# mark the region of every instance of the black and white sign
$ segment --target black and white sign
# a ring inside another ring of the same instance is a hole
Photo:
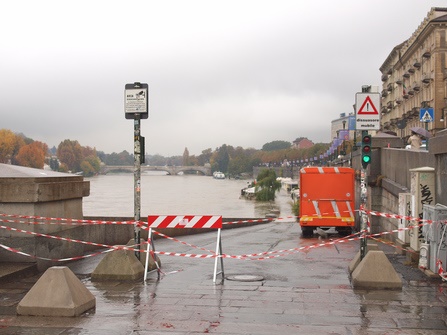
[[[148,99],[149,101],[148,92],[148,85],[143,83],[137,83],[130,84],[125,84],[125,115],[126,119],[134,119],[136,114],[139,114],[141,119],[148,119]]]

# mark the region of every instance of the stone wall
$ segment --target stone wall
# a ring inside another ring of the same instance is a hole
[[[82,204],[83,197],[89,195],[90,186],[89,182],[83,180],[82,176],[4,164],[0,164],[0,212],[5,214],[26,216],[83,219]],[[72,244],[67,247],[62,245],[62,241],[12,231],[0,228],[0,243],[28,254],[49,258],[59,258],[82,254],[85,247],[81,244]],[[74,238],[81,236],[79,227],[57,224],[33,224],[33,220],[29,219],[5,217],[5,219],[20,221],[12,223],[3,222],[3,226],[9,226],[35,233],[50,234],[61,236],[65,235]],[[36,262],[34,258],[27,257],[1,249],[0,254],[0,261],[29,262]],[[47,268],[48,261],[37,260],[38,268]]]
[[[373,210],[384,213],[399,214],[399,193],[408,193],[411,189],[411,174],[410,169],[425,167],[430,167],[435,168],[435,182],[436,202],[447,206],[447,130],[439,132],[434,138],[429,139],[429,144],[428,151],[422,150],[408,150],[396,148],[380,147],[377,141],[373,140],[373,147],[379,156],[379,161],[373,159],[368,182],[369,207]],[[377,232],[390,231],[398,228],[398,219],[395,219],[375,216],[371,219],[373,232]],[[393,239],[397,238],[395,235],[386,235],[386,238]]]

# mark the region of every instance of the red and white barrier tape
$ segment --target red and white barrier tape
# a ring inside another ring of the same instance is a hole
[[[49,217],[33,216],[10,214],[0,213],[0,217],[6,217],[23,219],[30,220],[37,220],[35,221],[26,221],[16,220],[0,219],[0,222],[11,223],[35,224],[66,225],[91,225],[102,224],[125,225],[147,225],[147,223],[143,221],[119,221],[97,220],[74,219],[60,218]],[[232,221],[226,222],[222,222],[223,225],[239,224],[252,223],[267,222],[287,220],[292,219],[296,220],[298,218],[295,216],[284,216],[286,217],[272,218],[265,218],[245,220]],[[320,215],[331,215],[331,213],[323,213]]]
[[[0,225],[0,229],[4,229],[17,232],[40,237],[45,237],[49,238],[63,241],[83,244],[107,248],[108,250],[103,251],[91,254],[60,259],[51,259],[43,257],[36,256],[22,252],[22,251],[0,244],[3,249],[10,251],[29,257],[45,260],[56,261],[61,262],[77,260],[84,258],[92,257],[112,251],[117,250],[126,250],[142,252],[146,252],[146,250],[140,249],[135,249],[135,246],[109,245],[104,244],[79,240],[51,235],[40,233],[33,232],[11,227],[5,226]]]
[[[116,249],[109,249],[99,252],[80,256],[68,257],[70,258],[55,259],[43,257],[38,256],[29,254],[11,247],[6,246],[2,244],[0,244],[0,248],[2,248],[8,251],[19,254],[23,256],[29,257],[35,259],[45,260],[55,262],[60,262],[73,261],[87,258],[97,256],[101,254],[108,253],[108,252],[118,250]]]
[[[437,258],[436,265],[438,268],[438,275],[445,281],[447,281],[447,272],[445,272],[444,268],[443,270],[442,261],[438,259]]]
[[[142,224],[142,221],[117,221],[95,220],[73,219],[59,218],[32,216],[17,215],[7,214],[0,213],[0,217],[7,217],[20,219],[31,220],[37,220],[35,221],[12,220],[10,219],[0,219],[0,222],[10,223],[33,224],[40,225],[38,224],[61,225],[87,225],[104,224],[125,225],[129,225]]]
[[[261,260],[265,259],[274,258],[285,255],[302,251],[307,249],[311,249],[317,247],[331,245],[337,243],[342,243],[345,241],[351,241],[359,239],[359,237],[354,237],[361,233],[357,233],[352,235],[331,241],[331,242],[314,245],[286,250],[271,251],[252,254],[234,255],[228,255],[224,254],[216,257],[219,257],[234,259],[240,259]],[[167,253],[158,251],[157,253],[172,256],[188,257],[197,258],[211,258],[216,256],[215,252],[204,248],[199,247],[161,233],[154,230],[153,229],[153,233],[157,234],[162,237],[197,249],[206,251],[211,253],[211,255],[186,254],[182,253]],[[260,257],[262,256],[276,254],[280,254],[280,255],[265,257]]]
[[[40,237],[45,237],[58,240],[70,242],[78,243],[95,246],[115,249],[134,250],[133,248],[125,246],[113,246],[100,243],[84,241],[63,237],[41,233],[38,233],[7,226],[0,225],[0,229],[5,229],[11,231],[17,232]],[[140,250],[143,251],[145,250]]]
[[[188,246],[209,252],[211,254],[204,254],[182,253],[155,251],[156,254],[174,256],[196,258],[211,258],[220,257],[232,259],[255,260],[261,260],[279,257],[302,251],[306,251],[314,248],[357,240],[364,237],[356,237],[340,239],[328,242],[297,248],[251,254],[237,255],[217,255],[212,251],[189,244],[157,232],[161,236],[165,237]],[[137,224],[144,229],[146,222],[138,221],[116,221],[94,220],[84,220],[57,218],[48,218],[37,216],[33,216],[13,215],[0,213],[0,217],[11,217],[16,218],[41,220],[45,222],[32,222],[16,220],[0,220],[0,222],[34,224],[63,224],[67,225],[80,224],[86,225],[95,224],[116,224],[120,225]],[[27,254],[19,250],[0,244],[2,248],[25,256],[47,260],[56,261],[67,261],[80,259],[94,256],[119,249],[131,250],[135,251],[134,247],[118,246],[113,246],[97,243],[77,240],[39,233],[31,232],[6,226],[0,226],[1,228],[22,233],[51,238],[65,241],[85,244],[108,248],[107,250],[92,254],[61,259],[53,259],[43,258]],[[373,238],[402,231],[408,230],[432,223],[435,221],[401,215],[391,214],[368,210],[361,208],[360,211],[370,215],[396,219],[404,219],[410,221],[423,222],[419,224],[400,228],[366,236]],[[256,222],[266,222],[279,220],[283,220],[286,218],[267,218],[269,219],[248,220],[228,222],[222,224],[236,224]],[[442,267],[442,262],[437,259],[437,266],[439,266],[438,274],[445,280],[447,280],[447,274]],[[147,252],[144,250],[136,250],[142,252]],[[288,216],[287,218],[296,218]]]
[[[6,219],[0,219],[0,222],[11,223],[35,224],[66,225],[88,225],[103,224],[126,225],[147,225],[147,223],[143,221],[118,221],[96,220],[74,219],[58,218],[50,217],[30,216],[0,213],[0,217],[6,217],[23,219],[30,220],[37,220],[35,221],[26,221]],[[268,218],[245,220],[234,221],[228,222],[223,222],[222,225],[239,224],[249,223],[264,222],[270,222],[272,221],[289,219],[291,218],[296,219],[296,216],[289,216],[282,218]]]
[[[158,251],[154,251],[155,254],[173,256],[195,258],[212,258],[219,257],[232,259],[255,260],[262,260],[284,256],[289,254],[338,243],[342,243],[351,240],[359,239],[357,238],[348,239],[344,238],[325,243],[321,243],[309,246],[300,247],[287,250],[282,250],[240,255],[217,255],[212,251],[201,248],[200,249],[210,252],[212,254],[205,254],[183,253]],[[63,262],[77,260],[98,255],[115,250],[120,249],[143,252],[147,250],[137,249],[131,246],[113,246],[100,243],[90,242],[40,233],[37,233],[16,228],[0,225],[1,228],[17,232],[41,237],[45,237],[58,240],[70,242],[90,245],[107,248],[107,250],[87,255],[70,257],[61,259],[53,259],[31,255],[10,247],[0,244],[3,249],[29,257],[46,260]],[[173,240],[192,247],[197,248],[196,246],[171,238]],[[268,254],[270,256],[263,257]]]
[[[396,249],[400,249],[398,250],[409,252],[415,254],[416,254],[416,251],[398,246],[394,244],[390,241],[385,241],[381,239],[379,239],[375,237],[377,234],[372,234],[374,235],[367,235],[367,237],[372,239],[373,240],[377,241],[377,242],[385,244],[395,248]]]
[[[426,224],[430,224],[436,222],[432,220],[423,219],[418,217],[414,217],[403,215],[384,213],[376,211],[368,210],[364,209],[360,209],[360,211],[366,213],[364,214],[369,214],[373,216],[378,216],[388,218],[399,219],[403,219],[409,221],[414,221],[421,222]],[[446,222],[444,221],[439,221],[442,222]]]
[[[182,257],[195,258],[213,258],[218,257],[243,260],[266,260],[285,256],[299,252],[306,252],[315,248],[324,247],[357,240],[364,238],[361,236],[362,232],[347,237],[307,246],[296,248],[250,254],[236,255],[229,255],[225,254],[221,255],[211,254],[203,254],[183,253],[156,251],[153,253],[161,255]],[[86,255],[72,257],[59,259],[54,259],[32,255],[16,249],[0,244],[0,247],[6,250],[28,257],[56,262],[62,262],[78,260],[85,258],[92,257],[120,249],[135,251],[134,247],[118,246],[112,246],[98,243],[88,242],[38,233],[30,232],[18,229],[11,229],[10,227],[0,226],[0,228],[6,228],[6,229],[29,234],[62,240],[70,242],[82,243],[92,245],[107,247],[108,249],[103,251]],[[439,268],[438,273],[443,280],[447,280],[447,273],[444,272],[441,261],[437,259],[437,265]],[[195,246],[170,237],[171,240],[193,247]],[[380,242],[384,242],[373,237],[384,234],[374,234],[369,236]],[[140,252],[146,252],[146,250],[139,249]],[[171,272],[174,273],[179,272],[182,270]]]

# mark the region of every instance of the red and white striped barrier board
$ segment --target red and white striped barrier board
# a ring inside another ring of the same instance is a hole
[[[178,216],[174,215],[168,215],[164,216],[160,215],[149,215],[148,218],[148,226],[151,228],[213,228],[218,229],[222,228],[222,216],[204,215],[182,215]]]
[[[214,255],[206,255],[205,258],[211,257],[215,258],[214,266],[213,281],[215,283],[218,274],[222,274],[222,278],[224,278],[223,259],[221,238],[222,216],[208,215],[149,215],[147,225],[149,228],[148,238],[152,243],[148,243],[147,250],[148,253],[155,253],[154,242],[152,238],[152,228],[212,228],[217,229],[217,235],[216,250]],[[148,256],[146,259],[144,281],[146,281],[148,269]],[[221,268],[221,272],[217,273],[218,261],[220,257]]]

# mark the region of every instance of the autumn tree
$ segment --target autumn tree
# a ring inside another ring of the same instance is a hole
[[[253,165],[259,162],[259,160],[253,161],[253,155],[254,149],[244,149],[241,147],[237,147],[233,150],[231,150],[230,159],[228,167],[228,172],[234,176],[239,175],[246,172],[251,173],[253,169]]]
[[[86,146],[88,147],[82,147],[81,146],[82,150],[83,159],[81,163],[81,171],[83,172],[84,176],[88,177],[92,176],[96,174],[100,171],[100,164],[101,162],[97,155],[96,149]]]
[[[100,161],[97,156],[96,149],[88,147],[82,147],[78,141],[72,141],[68,139],[60,143],[57,149],[57,156],[62,164],[60,168],[62,171],[66,170],[74,172],[82,172],[86,176],[91,176],[99,172],[100,168]]]
[[[45,157],[48,151],[48,148],[47,144],[37,141],[32,142],[32,143],[25,145],[20,148],[18,153],[16,157],[16,160],[19,165],[27,167],[43,169],[45,161]]]
[[[113,166],[126,165],[133,165],[134,163],[134,156],[125,150],[120,153],[113,152],[112,154],[106,154],[102,155],[103,157],[103,162],[107,165]]]
[[[95,155],[91,155],[89,156],[84,158],[84,160],[82,161],[80,166],[84,176],[89,177],[94,175],[98,173],[100,169],[100,162],[99,158]]]
[[[84,147],[81,147],[82,151],[82,156],[84,157],[93,156],[97,157],[97,153],[95,148],[92,148],[88,146]]]
[[[291,143],[286,141],[279,140],[275,140],[277,141],[274,141],[264,144],[261,150],[266,151],[274,151],[278,150],[287,149],[291,147]]]
[[[210,148],[203,150],[201,154],[197,157],[198,161],[197,165],[203,166],[207,163],[211,163],[210,162],[212,155],[212,149]]]
[[[81,146],[78,141],[72,141],[67,139],[60,143],[57,149],[57,157],[59,158],[60,162],[66,165],[69,171],[76,172],[82,171],[80,166],[83,159]]]
[[[15,157],[18,153],[21,147],[25,145],[25,141],[24,141],[23,137],[19,136],[15,134],[10,130],[6,129],[0,129],[0,163],[7,163],[10,161],[15,164]]]

